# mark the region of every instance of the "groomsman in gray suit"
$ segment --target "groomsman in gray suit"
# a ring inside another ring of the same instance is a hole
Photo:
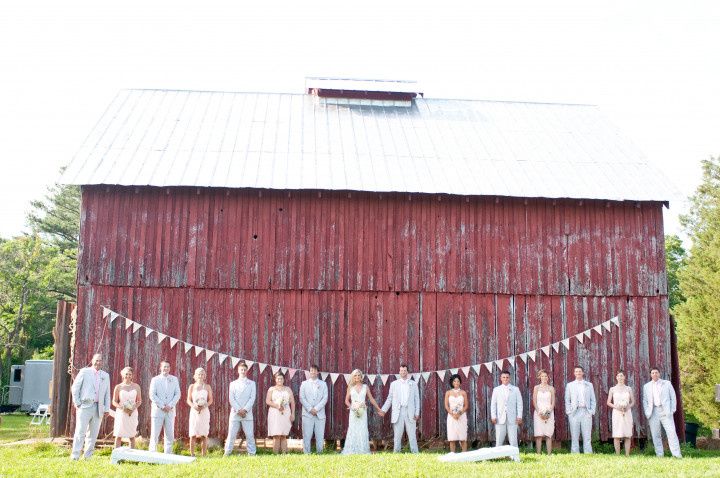
[[[150,383],[151,417],[151,434],[148,447],[149,451],[155,452],[161,431],[164,431],[164,453],[169,454],[173,452],[174,436],[174,423],[176,412],[175,407],[181,396],[179,382],[176,376],[170,375],[170,363],[163,360],[160,364],[160,374],[152,378]]]
[[[587,454],[592,454],[592,448],[591,440],[592,434],[592,423],[596,408],[596,399],[594,389],[591,383],[584,380],[584,369],[580,366],[576,366],[574,369],[575,380],[567,384],[565,392],[565,411],[569,418],[571,437],[571,453],[580,453],[579,437],[582,433],[583,443],[583,452]]]
[[[96,440],[103,417],[107,416],[110,405],[110,379],[108,374],[100,369],[102,365],[102,357],[99,353],[92,357],[91,366],[82,368],[73,383],[71,389],[73,403],[76,409],[76,424],[71,455],[71,460],[78,460],[83,450],[83,442],[85,442],[85,458],[91,457],[94,451]]]
[[[523,409],[523,404],[521,395],[518,387],[510,384],[510,373],[504,369],[500,376],[501,384],[493,389],[491,400],[491,421],[495,426],[496,442],[496,446],[504,445],[506,435],[511,446],[518,446],[517,436],[518,430],[518,425],[522,423]]]
[[[256,397],[256,386],[255,382],[247,378],[247,366],[244,362],[240,362],[237,367],[238,375],[238,379],[230,383],[229,391],[229,400],[231,405],[231,409],[229,419],[228,435],[226,441],[224,455],[229,456],[232,452],[236,438],[241,427],[247,440],[247,450],[249,455],[256,455],[256,447],[254,437],[254,423],[252,410]]]
[[[403,433],[407,432],[410,449],[412,453],[419,453],[416,432],[416,426],[420,413],[420,403],[418,386],[415,381],[410,380],[408,366],[407,364],[401,364],[399,371],[399,378],[391,383],[389,394],[382,408],[382,417],[392,407],[391,423],[393,424],[394,434],[394,452],[400,452]]]
[[[646,417],[649,421],[650,430],[656,454],[659,457],[664,455],[664,451],[662,439],[662,428],[664,428],[667,436],[669,446],[672,456],[678,458],[682,457],[673,418],[677,405],[676,394],[671,382],[660,378],[660,370],[654,366],[651,370],[651,381],[643,386],[643,410]]]
[[[315,436],[317,453],[322,453],[324,445],[324,434],[326,419],[325,410],[325,406],[328,400],[328,389],[327,385],[324,381],[318,380],[318,365],[312,365],[309,370],[309,379],[302,382],[299,393],[302,410],[303,444],[303,451],[307,454],[311,453],[311,443],[313,435]]]

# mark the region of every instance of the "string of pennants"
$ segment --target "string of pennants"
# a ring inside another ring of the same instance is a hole
[[[605,332],[610,333],[613,325],[620,327],[619,317],[616,316],[574,335],[533,350],[487,362],[455,368],[430,371],[423,371],[409,374],[418,384],[422,378],[426,384],[435,373],[442,381],[448,372],[452,375],[461,372],[468,378],[472,369],[478,377],[483,367],[491,374],[494,367],[502,371],[506,362],[514,368],[519,359],[524,365],[530,361],[535,362],[540,353],[549,358],[552,352],[559,354],[563,349],[569,351],[573,337],[580,344],[592,338],[593,331],[602,337]],[[115,320],[120,319],[124,322],[124,328],[135,334],[142,330],[146,339],[155,333],[158,345],[168,339],[171,350],[179,344],[186,354],[193,352],[196,358],[203,354],[207,363],[215,356],[220,364],[227,362],[234,368],[243,360],[250,370],[256,363],[261,374],[268,366],[274,375],[279,371],[287,375],[290,380],[299,372],[304,372],[306,378],[310,375],[307,370],[299,369],[244,359],[215,351],[181,340],[136,322],[112,310],[106,306],[102,306],[102,316],[112,324]],[[333,385],[341,375],[348,385],[352,374],[345,373],[320,371],[320,375],[323,381],[330,377]],[[372,386],[379,379],[385,385],[391,375],[398,379],[399,374],[365,374]]]

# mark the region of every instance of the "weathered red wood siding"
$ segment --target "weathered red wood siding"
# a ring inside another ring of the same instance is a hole
[[[597,431],[607,439],[611,420],[604,403],[616,369],[625,368],[637,393],[653,363],[670,372],[671,361],[661,203],[458,197],[429,195],[175,188],[84,187],[78,279],[78,334],[74,364],[80,368],[97,348],[107,352],[113,381],[124,365],[134,366],[145,391],[161,357],[170,358],[186,392],[195,366],[205,366],[205,359],[138,333],[132,339],[119,322],[106,329],[99,306],[106,305],[138,322],[186,341],[231,355],[302,369],[317,361],[322,370],[347,372],[357,367],[369,373],[396,371],[400,361],[408,361],[415,370],[465,366],[544,346],[619,314],[623,328],[601,339],[594,332],[592,341],[549,359],[538,352],[538,361],[511,369],[526,398],[524,437],[531,432],[530,394],[539,368],[550,369],[560,404],[575,362],[584,365],[598,395]],[[489,396],[498,376],[483,369],[463,384],[476,398],[470,408],[470,437],[484,440],[493,434],[489,418]],[[423,399],[421,437],[445,436],[442,398],[446,385],[435,376],[422,389]],[[223,436],[226,426],[228,385],[235,373],[213,357],[206,367],[218,401],[213,411],[212,434]],[[329,437],[343,437],[348,417],[342,403],[346,385],[341,377],[331,390]],[[391,437],[390,422],[371,415],[371,437]],[[262,398],[270,384],[269,368],[260,378],[256,366],[251,372]],[[265,405],[257,406],[256,434],[266,433]],[[187,429],[187,406],[181,405],[176,427],[181,436]],[[143,407],[140,432],[148,434],[150,407]],[[558,419],[558,438],[567,437],[566,420]],[[390,384],[373,388],[376,396],[385,397]],[[303,378],[298,374],[291,382],[296,393]],[[298,420],[292,433],[299,437]]]

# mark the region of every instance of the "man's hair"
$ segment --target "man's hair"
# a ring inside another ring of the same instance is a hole
[[[578,365],[577,364],[574,368],[574,370],[577,369],[579,369],[583,371],[584,373],[584,368],[582,366]]]
[[[400,368],[404,368],[409,371],[409,367],[407,363],[401,363],[400,366]]]
[[[237,367],[239,368],[242,367],[246,369],[247,371],[248,367],[247,364],[243,361],[239,362],[239,363]]]
[[[506,375],[510,376],[510,374],[508,370],[503,370],[500,375],[503,376],[501,375]]]
[[[166,360],[161,360],[160,362],[160,366],[162,366],[162,364],[166,364],[170,365],[170,362]]]
[[[660,373],[660,369],[657,367],[651,367],[650,371],[652,374],[652,371],[658,371],[658,373]]]
[[[319,368],[317,364],[312,364],[309,369],[312,370],[314,369],[315,371],[319,371]]]

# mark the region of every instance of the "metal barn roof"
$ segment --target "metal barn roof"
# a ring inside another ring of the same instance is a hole
[[[346,104],[302,94],[244,93],[161,90],[123,90],[116,96],[65,171],[63,183],[89,185],[129,185],[332,190],[433,193],[527,197],[665,201],[675,197],[675,188],[594,106],[580,105],[416,98],[409,106],[386,106],[382,102],[367,104]]]

